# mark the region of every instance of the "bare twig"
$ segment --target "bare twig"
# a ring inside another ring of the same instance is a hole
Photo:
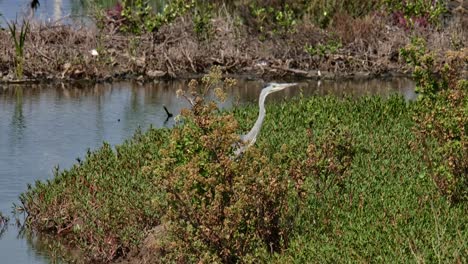
[[[270,68],[277,69],[285,71],[290,72],[297,74],[303,75],[307,75],[310,73],[307,71],[296,69],[283,67],[275,66],[270,66]]]
[[[189,56],[185,49],[183,49],[182,52],[190,63],[192,69],[194,73],[197,73],[196,68],[195,68],[192,60]]]

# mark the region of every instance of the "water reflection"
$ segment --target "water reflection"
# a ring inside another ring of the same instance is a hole
[[[40,4],[34,15],[34,18],[40,21],[54,22],[60,20],[64,23],[72,23],[83,22],[86,20],[83,18],[93,12],[94,5],[105,9],[113,7],[120,0],[43,0],[39,0]],[[31,0],[0,0],[0,12],[7,21],[14,20],[17,18],[21,20],[21,18],[30,16],[30,4]],[[166,0],[149,0],[150,3],[154,11],[160,12],[168,1]]]
[[[62,12],[62,7],[63,5],[62,0],[53,0],[54,5],[53,8],[53,17],[51,17],[55,20],[59,19],[59,18],[63,17]]]
[[[25,121],[23,113],[23,88],[21,87],[16,87],[14,88],[15,98],[15,102],[14,113],[12,117],[11,124],[12,131],[13,132],[9,133],[12,137],[11,141],[18,142],[20,142],[23,135],[24,130],[26,127]]]
[[[68,168],[74,163],[77,157],[83,157],[88,148],[95,149],[105,141],[113,145],[118,144],[131,136],[138,127],[146,129],[150,126],[162,127],[175,125],[173,117],[166,123],[167,115],[162,106],[166,105],[169,111],[177,115],[183,107],[188,107],[188,103],[175,97],[175,90],[186,87],[187,81],[169,81],[142,85],[132,82],[93,84],[86,83],[15,86],[0,85],[0,211],[5,214],[11,211],[12,203],[17,202],[19,194],[25,191],[27,183],[51,178],[53,166],[59,165],[63,168]],[[403,94],[407,100],[414,99],[413,84],[410,79],[398,79],[336,82],[330,81],[302,81],[299,85],[271,95],[267,101],[282,100],[301,94],[305,96],[331,94],[342,96],[380,95],[386,97],[395,93]],[[40,239],[17,237],[18,231],[15,226],[9,226],[8,231],[3,233],[0,239],[0,253],[2,263],[47,263],[47,243],[42,243]],[[261,81],[249,80],[240,80],[237,86],[228,91],[230,99],[220,106],[224,107],[257,101],[258,96],[265,83]]]

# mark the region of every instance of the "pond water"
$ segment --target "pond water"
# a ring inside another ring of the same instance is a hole
[[[187,81],[173,81],[146,84],[142,85],[131,82],[122,82],[110,84],[89,84],[13,85],[0,85],[0,212],[14,219],[11,213],[13,203],[19,203],[18,196],[26,190],[27,184],[51,178],[54,166],[58,165],[62,168],[69,168],[78,158],[84,156],[88,148],[95,149],[105,141],[113,145],[118,144],[131,136],[137,128],[146,129],[150,126],[161,127],[171,127],[174,123],[173,119],[166,120],[167,116],[163,109],[163,104],[175,115],[188,104],[181,99],[176,98],[175,91],[186,85]],[[292,87],[269,96],[267,103],[276,100],[287,100],[301,93],[306,96],[330,94],[359,96],[369,94],[374,94],[386,97],[392,94],[401,94],[408,100],[415,99],[414,85],[411,80],[403,78],[398,79],[335,82],[331,81],[302,81],[298,87]],[[47,257],[47,246],[38,239],[23,236],[12,220],[3,234],[0,231],[0,263],[46,263],[51,262]],[[257,80],[239,80],[237,86],[228,91],[230,99],[221,107],[230,107],[239,103],[256,102],[261,89],[266,84]]]
[[[34,18],[39,21],[52,22],[73,23],[87,21],[86,16],[93,10],[93,6],[104,8],[111,8],[118,2],[122,2],[122,0],[44,0],[39,0],[40,4],[34,14]],[[5,19],[9,21],[17,19],[21,20],[24,17],[28,17],[31,11],[30,7],[32,0],[0,0],[0,13]],[[153,10],[160,11],[168,0],[149,0],[150,3],[153,8]]]

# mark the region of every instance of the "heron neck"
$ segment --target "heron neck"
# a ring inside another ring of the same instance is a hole
[[[262,91],[262,92],[259,98],[259,114],[257,119],[253,127],[250,131],[246,136],[246,138],[255,140],[256,139],[256,135],[259,133],[266,114],[266,111],[264,105],[267,94]]]

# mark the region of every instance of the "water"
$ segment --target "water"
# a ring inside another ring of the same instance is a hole
[[[25,191],[28,183],[52,177],[53,166],[58,165],[62,168],[68,168],[74,163],[77,157],[83,157],[88,148],[95,149],[105,141],[115,145],[130,137],[138,127],[146,129],[151,125],[158,127],[171,127],[174,123],[173,119],[168,119],[161,105],[166,105],[169,110],[175,114],[179,113],[181,108],[188,106],[187,102],[175,97],[175,92],[178,88],[185,87],[186,81],[176,81],[140,85],[136,83],[124,82],[111,84],[65,85],[60,84],[19,86],[11,85],[0,85],[0,212],[14,218],[10,213],[13,203],[18,203],[18,195]],[[415,98],[413,81],[406,79],[400,79],[337,82],[301,82],[299,87],[292,87],[269,96],[267,103],[273,100],[285,100],[301,93],[305,95],[318,94],[334,94],[340,96],[347,94],[358,96],[365,94],[375,94],[386,96],[396,93],[401,94],[408,100]],[[48,263],[47,246],[39,240],[20,236],[16,227],[11,220],[8,229],[0,238],[0,263]],[[260,91],[264,84],[260,81],[245,81],[239,81],[238,86],[229,91],[231,99],[221,106],[230,107],[234,104],[256,101]]]
[[[82,0],[39,0],[40,4],[39,8],[35,11],[35,18],[41,21],[56,21],[68,16],[73,16],[77,17],[85,15],[86,6]],[[20,21],[23,17],[27,17],[30,13],[30,6],[31,0],[0,0],[0,12],[6,20],[10,21],[18,18]]]
[[[106,9],[113,7],[119,0],[39,0],[40,5],[35,12],[34,17],[36,20],[46,22],[74,23],[87,21],[86,16],[90,14],[93,9],[93,5]],[[28,17],[31,11],[30,6],[31,0],[0,0],[0,14],[8,21],[15,20],[17,17],[20,21],[24,17]],[[161,11],[167,0],[149,0],[150,3],[154,10]],[[2,20],[0,25],[4,24]]]

